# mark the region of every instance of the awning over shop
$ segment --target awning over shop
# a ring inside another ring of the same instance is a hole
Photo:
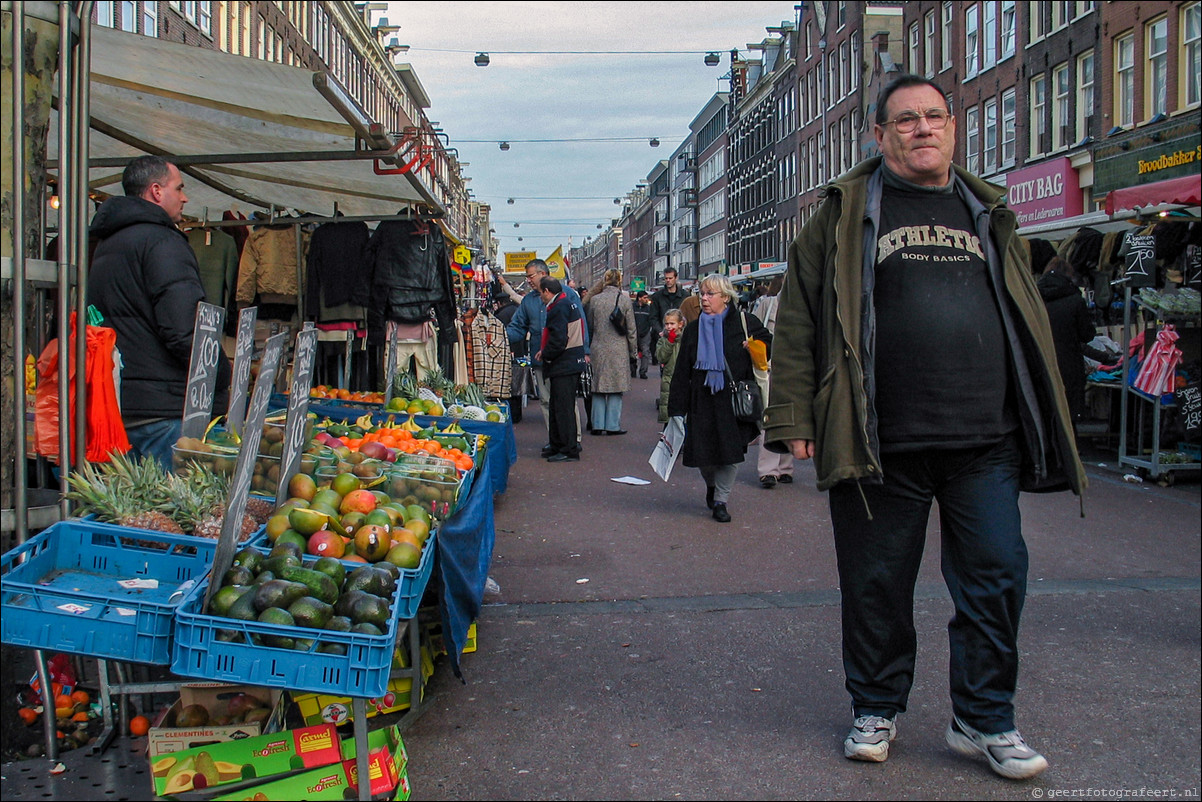
[[[1175,204],[1183,206],[1197,206],[1202,203],[1202,175],[1195,174],[1126,188],[1113,190],[1106,195],[1106,213],[1113,214],[1167,204]]]
[[[189,216],[218,218],[224,209],[275,206],[329,216],[337,203],[339,211],[349,216],[392,215],[411,203],[442,210],[419,180],[408,174],[376,175],[373,160],[270,161],[271,155],[304,152],[355,152],[357,134],[372,122],[345,97],[338,108],[319,92],[316,85],[329,77],[322,73],[96,27],[92,34],[90,159],[128,157],[149,153],[180,157],[219,154],[262,154],[265,161],[184,166]],[[120,195],[121,167],[94,167],[89,173],[92,189]],[[57,114],[51,122],[50,159],[58,159]]]

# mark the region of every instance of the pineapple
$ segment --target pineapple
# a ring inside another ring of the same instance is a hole
[[[172,518],[154,507],[147,507],[143,498],[132,492],[123,470],[133,464],[123,458],[121,464],[111,463],[103,469],[87,464],[69,476],[67,482],[69,489],[65,496],[79,505],[77,512],[82,515],[93,514],[101,521],[131,527],[180,534],[184,531]]]

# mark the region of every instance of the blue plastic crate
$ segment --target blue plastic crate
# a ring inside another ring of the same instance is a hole
[[[382,636],[275,625],[208,615],[201,610],[208,583],[207,579],[195,585],[187,595],[176,616],[175,643],[171,665],[172,673],[209,680],[351,696],[378,697],[386,693],[400,620],[415,615],[420,596],[411,602],[406,594],[413,592],[413,586],[399,581],[393,600],[389,626]],[[305,650],[277,648],[256,642],[261,636],[311,639],[315,642]],[[344,646],[345,655],[317,651],[324,643]],[[430,560],[424,576],[427,581],[434,559],[423,554],[423,563]],[[317,558],[306,558],[307,566]],[[400,615],[411,608],[412,614]]]
[[[217,541],[81,520],[61,521],[0,558],[0,640],[8,644],[102,658],[164,665],[170,662],[175,613],[183,601],[184,592],[209,570]],[[118,583],[125,580],[157,580],[157,587],[125,587]]]

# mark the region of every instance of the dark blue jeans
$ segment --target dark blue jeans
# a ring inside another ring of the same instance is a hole
[[[939,503],[942,572],[956,611],[948,626],[950,649],[949,683],[954,713],[976,729],[990,734],[1014,729],[1013,704],[1018,664],[1017,636],[1026,587],[1028,555],[1022,535],[1018,502],[1020,456],[1014,438],[992,447],[887,455],[883,457],[884,485],[842,483],[829,492],[842,596],[843,654],[846,682],[857,715],[894,715],[905,710],[913,678],[916,648],[913,608],[914,588],[921,561],[932,499]]]
[[[182,427],[182,419],[175,418],[142,425],[127,429],[127,436],[132,446],[130,454],[136,458],[153,457],[169,472],[172,468],[172,448],[180,438]]]

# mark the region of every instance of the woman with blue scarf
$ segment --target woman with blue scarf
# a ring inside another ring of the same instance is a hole
[[[730,280],[724,276],[712,274],[700,279],[701,316],[684,330],[669,393],[668,414],[685,418],[685,435],[681,459],[685,466],[699,468],[706,485],[706,502],[715,520],[724,523],[732,520],[727,506],[740,463],[744,460],[748,444],[758,436],[758,427],[752,423],[740,423],[734,418],[731,381],[754,380],[753,364],[745,343],[748,338],[758,340],[770,347],[772,336],[759,319],[736,308],[738,294]]]

